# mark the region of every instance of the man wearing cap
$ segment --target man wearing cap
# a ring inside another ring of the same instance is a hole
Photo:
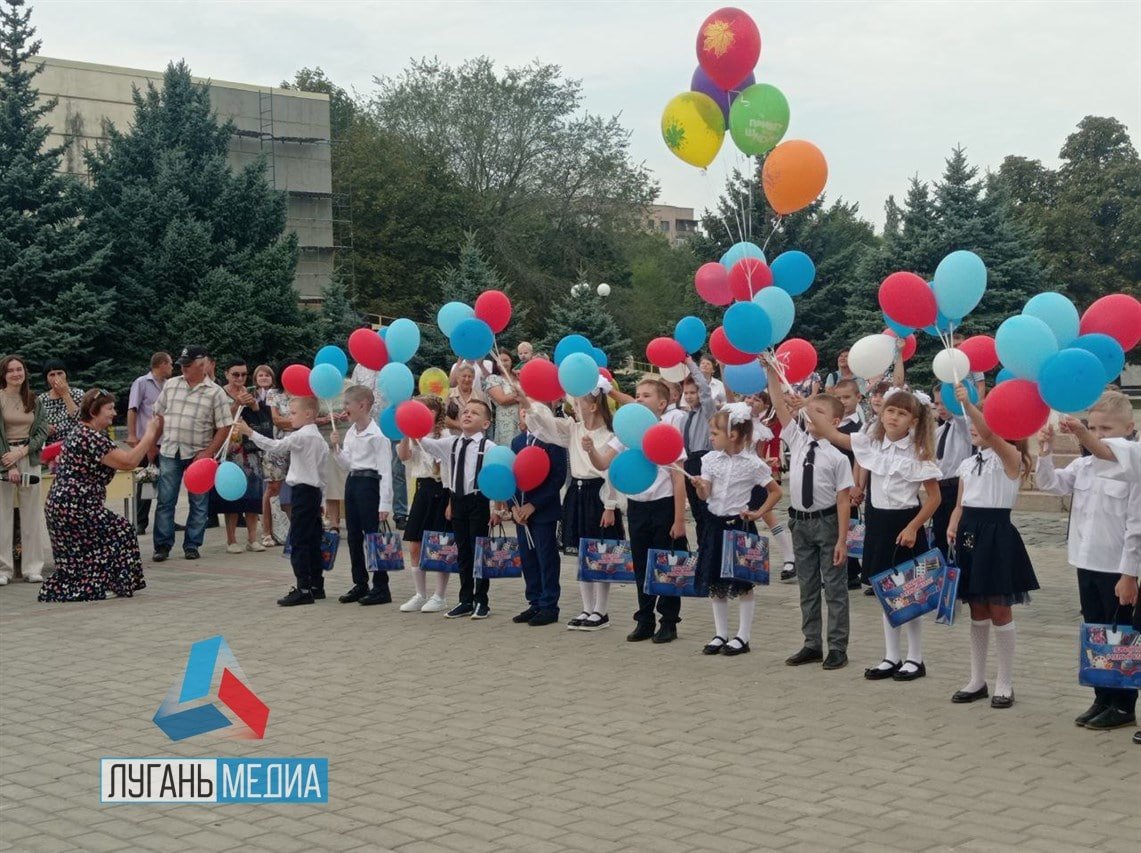
[[[222,388],[207,378],[207,363],[211,360],[206,348],[192,344],[183,349],[177,362],[183,375],[166,380],[154,406],[154,414],[164,416],[154,528],[154,562],[167,560],[175,539],[174,512],[185,469],[195,460],[212,458],[222,446],[233,422],[228,399]],[[182,549],[187,559],[198,559],[206,528],[208,495],[189,494],[189,511]]]

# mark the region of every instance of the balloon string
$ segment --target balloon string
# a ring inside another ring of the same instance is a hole
[[[239,406],[234,416],[234,420],[230,428],[227,438],[213,458],[220,461],[226,456],[231,441],[238,421],[245,408],[244,404]]]
[[[766,239],[762,247],[762,252],[766,250],[768,245],[784,218],[783,215],[777,218],[770,233]]]

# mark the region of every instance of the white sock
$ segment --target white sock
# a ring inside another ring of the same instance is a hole
[[[905,624],[908,644],[907,660],[915,662],[911,664],[905,663],[901,668],[901,672],[909,673],[916,672],[919,668],[915,665],[923,662],[922,639],[922,618],[916,618]]]
[[[444,572],[437,572],[436,590],[435,594],[442,599],[446,598],[446,592],[450,575],[450,573]]]
[[[608,601],[610,589],[610,584],[603,582],[594,582],[594,605],[593,612],[597,613],[604,616],[608,614]]]
[[[588,614],[594,611],[594,590],[595,584],[592,582],[580,581],[579,586],[583,607],[582,612]]]
[[[769,531],[777,541],[781,550],[783,562],[786,564],[794,564],[794,553],[791,533],[787,530],[783,524],[779,523],[769,527]]]
[[[426,597],[426,583],[425,572],[418,568],[413,568],[412,572],[415,588],[417,594]]]
[[[1003,696],[1008,697],[1013,695],[1013,688],[1012,684],[1016,634],[1015,623],[1012,621],[1003,626],[994,626],[998,668],[994,696]]]
[[[986,667],[990,632],[992,624],[990,619],[984,620],[972,620],[970,626],[971,650],[971,671],[970,682],[963,688],[963,692],[974,692],[982,689],[986,683]]]
[[[711,598],[715,629],[715,635],[729,640],[728,627],[728,600],[725,598]]]
[[[756,601],[754,593],[749,594],[740,596],[738,600],[739,606],[739,627],[737,635],[744,644],[749,642],[751,638],[751,629],[754,618]]]
[[[885,644],[885,653],[884,658],[886,662],[882,661],[877,665],[876,669],[885,670],[889,669],[891,665],[898,664],[901,659],[900,652],[900,629],[892,626],[885,615],[882,615]]]

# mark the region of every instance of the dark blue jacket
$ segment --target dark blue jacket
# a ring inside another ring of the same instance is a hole
[[[517,489],[515,499],[520,505],[530,503],[536,508],[530,520],[531,523],[556,523],[562,516],[560,493],[566,481],[568,466],[568,456],[565,448],[537,440],[528,432],[523,432],[514,438],[511,444],[511,450],[517,453],[530,444],[538,447],[546,452],[550,460],[550,470],[545,480],[536,488],[526,492]]]

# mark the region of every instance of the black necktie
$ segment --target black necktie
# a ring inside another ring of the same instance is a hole
[[[943,430],[940,435],[937,447],[937,460],[943,460],[947,439],[952,427],[951,421],[946,421],[943,426]]]
[[[813,486],[814,465],[815,457],[815,450],[818,445],[818,441],[811,441],[804,460],[802,482],[802,502],[806,510],[810,509],[814,503]]]
[[[691,429],[694,421],[699,411],[695,409],[690,411],[687,417],[683,433],[684,443],[684,449],[687,455],[692,452],[692,448]]]
[[[975,463],[974,470],[976,475],[981,475],[984,467],[984,459],[981,450],[975,454]]]
[[[454,493],[456,497],[462,497],[465,493],[465,468],[467,451],[472,439],[466,437],[461,439],[461,443],[455,470],[454,475]]]

